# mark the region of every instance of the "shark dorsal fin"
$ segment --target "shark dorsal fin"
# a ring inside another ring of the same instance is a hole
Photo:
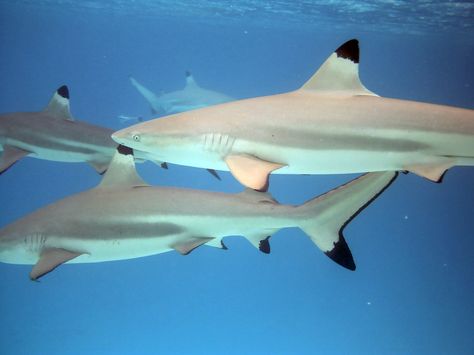
[[[185,74],[186,84],[186,88],[193,87],[198,87],[198,85],[195,80],[191,72],[190,71],[186,71]]]
[[[136,171],[134,162],[133,151],[130,147],[119,146],[116,151],[102,180],[98,187],[100,188],[119,187],[150,186],[143,181]]]
[[[301,89],[313,91],[320,93],[339,93],[342,95],[367,95],[378,96],[367,89],[361,82],[359,78],[359,49],[358,40],[352,39],[343,44],[333,53],[327,59],[313,76],[303,85]]]
[[[57,118],[66,119],[66,120],[75,121],[70,112],[69,95],[68,86],[64,85],[59,88],[56,91],[53,95],[50,101],[44,111],[53,116]]]

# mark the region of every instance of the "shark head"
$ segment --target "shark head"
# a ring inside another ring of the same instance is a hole
[[[118,143],[131,148],[135,151],[140,152],[144,152],[146,156],[155,160],[166,161],[170,158],[173,163],[187,165],[191,163],[190,159],[195,160],[197,152],[202,152],[203,148],[203,135],[198,132],[179,115],[174,115],[172,119],[165,118],[144,122],[118,131],[112,134],[112,139]],[[206,167],[206,154],[204,154],[202,167]]]

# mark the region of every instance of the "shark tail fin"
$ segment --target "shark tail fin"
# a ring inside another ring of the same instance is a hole
[[[385,190],[395,179],[398,174],[397,172],[377,172],[363,175],[348,183],[315,198],[305,203],[299,207],[302,211],[302,218],[299,223],[300,228],[309,235],[312,241],[331,259],[342,266],[350,270],[355,270],[356,266],[351,252],[344,238],[343,231],[346,225]]]

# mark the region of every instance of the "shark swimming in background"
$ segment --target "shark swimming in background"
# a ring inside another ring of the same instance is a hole
[[[308,234],[312,241],[331,259],[346,268],[354,270],[356,265],[342,232],[346,224],[385,189],[395,178],[397,173],[391,172],[367,174],[299,206],[281,205],[268,194],[248,189],[241,193],[233,194],[165,187],[152,187],[145,183],[136,173],[131,149],[120,146],[101,183],[95,188],[56,202],[10,224],[0,230],[0,262],[16,264],[29,264],[34,265],[30,275],[31,280],[36,280],[63,263],[90,263],[135,258],[174,250],[185,255],[202,244],[225,249],[222,237],[234,235],[243,235],[256,247],[266,254],[270,252],[269,237],[281,228],[298,227]]]
[[[105,172],[111,160],[118,145],[111,139],[112,129],[98,126],[75,120],[70,112],[69,93],[68,87],[63,84],[53,95],[49,103],[44,110],[37,112],[23,112],[9,113],[0,115],[0,174],[4,172],[23,157],[31,157],[48,160],[66,162],[87,162],[100,174]],[[141,161],[147,159],[147,153],[135,152],[135,156]],[[159,164],[163,163],[154,161]]]
[[[457,165],[474,166],[474,110],[403,100],[379,97],[364,86],[358,78],[359,48],[358,41],[354,39],[343,44],[326,60],[315,74],[298,90],[282,94],[236,101],[157,119],[132,126],[114,133],[113,137],[118,143],[147,152],[156,159],[183,165],[229,171],[245,186],[262,191],[267,190],[269,174],[331,174],[385,171],[409,171],[438,183],[447,169]]]
[[[143,96],[148,102],[151,108],[153,114],[158,114],[162,115],[183,112],[217,104],[233,101],[234,99],[224,94],[203,88],[198,85],[190,72],[186,70],[186,86],[181,90],[157,95],[145,87],[132,77],[129,78],[132,84]]]

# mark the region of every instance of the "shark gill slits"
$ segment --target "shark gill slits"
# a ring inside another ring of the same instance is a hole
[[[264,253],[267,254],[269,254],[271,250],[269,240],[270,236],[267,237],[259,242],[259,250]]]
[[[358,40],[354,39],[353,39],[346,42],[338,48],[335,52],[339,58],[340,57],[341,57],[345,59],[348,59],[355,63],[359,63],[359,49]]]
[[[64,98],[68,99],[70,98],[69,93],[68,87],[65,85],[64,85],[57,89],[58,96],[59,95]]]
[[[327,256],[340,265],[352,271],[356,270],[356,266],[351,252],[343,236],[341,234],[338,241],[334,243],[334,246],[332,250],[325,252]]]
[[[123,145],[119,145],[117,148],[117,150],[120,154],[125,155],[134,155],[133,150],[132,148]]]

